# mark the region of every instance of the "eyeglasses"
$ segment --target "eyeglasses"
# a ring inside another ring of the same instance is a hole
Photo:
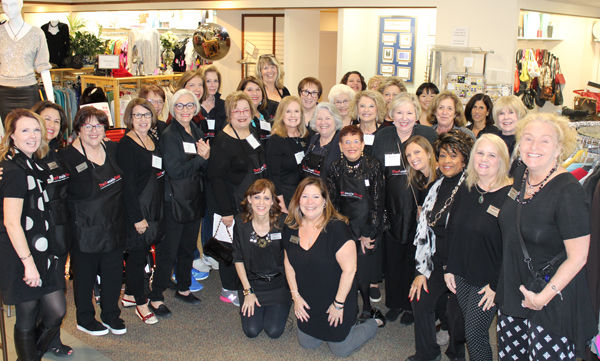
[[[148,112],[146,113],[132,113],[132,115],[133,119],[140,120],[143,118],[147,119],[151,119],[152,115],[152,113]]]
[[[192,110],[196,107],[195,103],[189,103],[185,104],[181,103],[177,103],[174,105],[175,109],[179,110],[183,110],[185,108],[188,110]]]
[[[154,105],[160,105],[164,104],[164,101],[160,100],[149,99],[148,102],[149,102]]]
[[[313,92],[306,90],[302,90],[300,94],[306,97],[310,97],[309,96],[314,98],[318,98],[319,94],[319,92],[317,91],[311,91]]]
[[[100,131],[104,131],[105,126],[102,124],[93,124],[95,125],[89,124],[84,124],[82,127],[85,131],[90,132],[93,130]]]
[[[334,104],[339,106],[340,105],[345,105],[349,104],[349,100],[347,99],[343,100],[336,100],[335,99]]]
[[[250,113],[250,109],[248,108],[240,110],[234,110],[231,112],[235,115],[249,115]]]

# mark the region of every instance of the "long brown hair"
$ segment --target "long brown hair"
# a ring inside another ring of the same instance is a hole
[[[28,109],[18,108],[10,112],[5,119],[5,133],[0,143],[0,160],[6,159],[7,154],[14,155],[14,142],[11,136],[15,133],[18,120],[22,118],[31,118],[37,120],[41,129],[41,139],[39,148],[36,150],[35,155],[40,159],[45,157],[49,149],[46,137],[46,130],[45,123],[39,115]]]
[[[335,219],[340,220],[348,224],[348,219],[340,213],[336,211],[330,199],[325,183],[321,178],[313,177],[307,177],[300,182],[289,204],[288,211],[289,212],[285,222],[291,229],[298,229],[302,224],[303,215],[300,209],[300,199],[306,187],[312,185],[316,186],[320,191],[321,195],[325,201],[325,205],[321,219],[321,221],[318,225],[319,228],[324,227],[330,220]]]
[[[421,147],[428,154],[429,158],[427,165],[429,169],[429,177],[427,177],[421,172],[414,169],[408,162],[406,155],[406,151],[404,153],[404,157],[408,166],[408,179],[407,186],[411,185],[419,189],[425,189],[436,180],[437,176],[436,170],[437,166],[436,156],[433,148],[429,141],[424,136],[416,135],[410,138],[406,141],[404,149],[406,150],[410,144],[414,143]]]
[[[248,198],[261,193],[267,190],[270,192],[273,202],[269,211],[269,222],[271,228],[278,228],[278,220],[281,214],[281,208],[278,202],[275,187],[272,181],[265,179],[258,179],[246,190],[244,198],[241,204],[243,210],[242,213],[242,218],[245,223],[252,221],[253,215],[252,207],[248,199]]]

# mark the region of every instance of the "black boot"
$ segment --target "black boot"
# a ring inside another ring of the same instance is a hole
[[[36,334],[35,330],[23,331],[20,330],[15,327],[14,332],[14,338],[16,353],[17,353],[18,361],[40,361],[41,359],[37,352],[36,345]]]
[[[47,328],[41,324],[38,328],[36,344],[37,351],[40,358],[46,353],[48,349],[50,344],[60,330],[60,326],[57,327]]]

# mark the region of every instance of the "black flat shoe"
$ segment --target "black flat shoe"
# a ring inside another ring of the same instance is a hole
[[[170,317],[172,313],[171,312],[165,304],[162,304],[157,307],[152,306],[152,304],[148,302],[148,306],[151,311],[157,316],[162,317]]]
[[[72,355],[73,353],[73,349],[69,346],[63,344],[59,344],[61,345],[57,347],[50,347],[48,351],[52,352],[55,356],[62,357],[68,357]]]
[[[400,323],[404,325],[409,325],[414,323],[414,316],[412,312],[413,311],[404,311],[404,312],[400,318]]]
[[[200,299],[194,296],[191,292],[187,295],[183,295],[177,291],[175,293],[175,298],[177,298],[189,304],[196,305],[194,304],[198,304],[202,301]]]
[[[395,309],[389,309],[386,314],[385,316],[387,321],[392,322],[396,321],[400,315],[404,311],[401,309],[397,309],[393,308]]]
[[[371,318],[375,319],[377,321],[381,321],[379,322],[378,323],[378,327],[381,328],[385,326],[386,322],[386,320],[384,316],[381,311],[375,308],[374,307],[371,311]]]

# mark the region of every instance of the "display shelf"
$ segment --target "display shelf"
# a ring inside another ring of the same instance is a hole
[[[559,38],[555,38],[537,37],[530,37],[532,38],[526,37],[519,37],[516,39],[521,40],[532,40],[551,41],[562,41],[566,39]]]
[[[139,89],[143,84],[171,84],[182,76],[183,73],[173,73],[175,74],[148,76],[139,76],[118,78],[90,75],[82,75],[81,78],[82,91],[86,89],[89,84],[93,84],[104,89],[105,94],[107,90],[112,90],[114,94],[114,121],[115,127],[122,127],[120,116],[120,94],[121,86],[126,84],[135,86]]]
[[[79,69],[71,68],[58,68],[50,69],[50,72],[53,83],[59,84],[60,85],[64,85],[64,80],[76,80],[77,76],[89,74],[94,72],[94,67],[84,67]]]

